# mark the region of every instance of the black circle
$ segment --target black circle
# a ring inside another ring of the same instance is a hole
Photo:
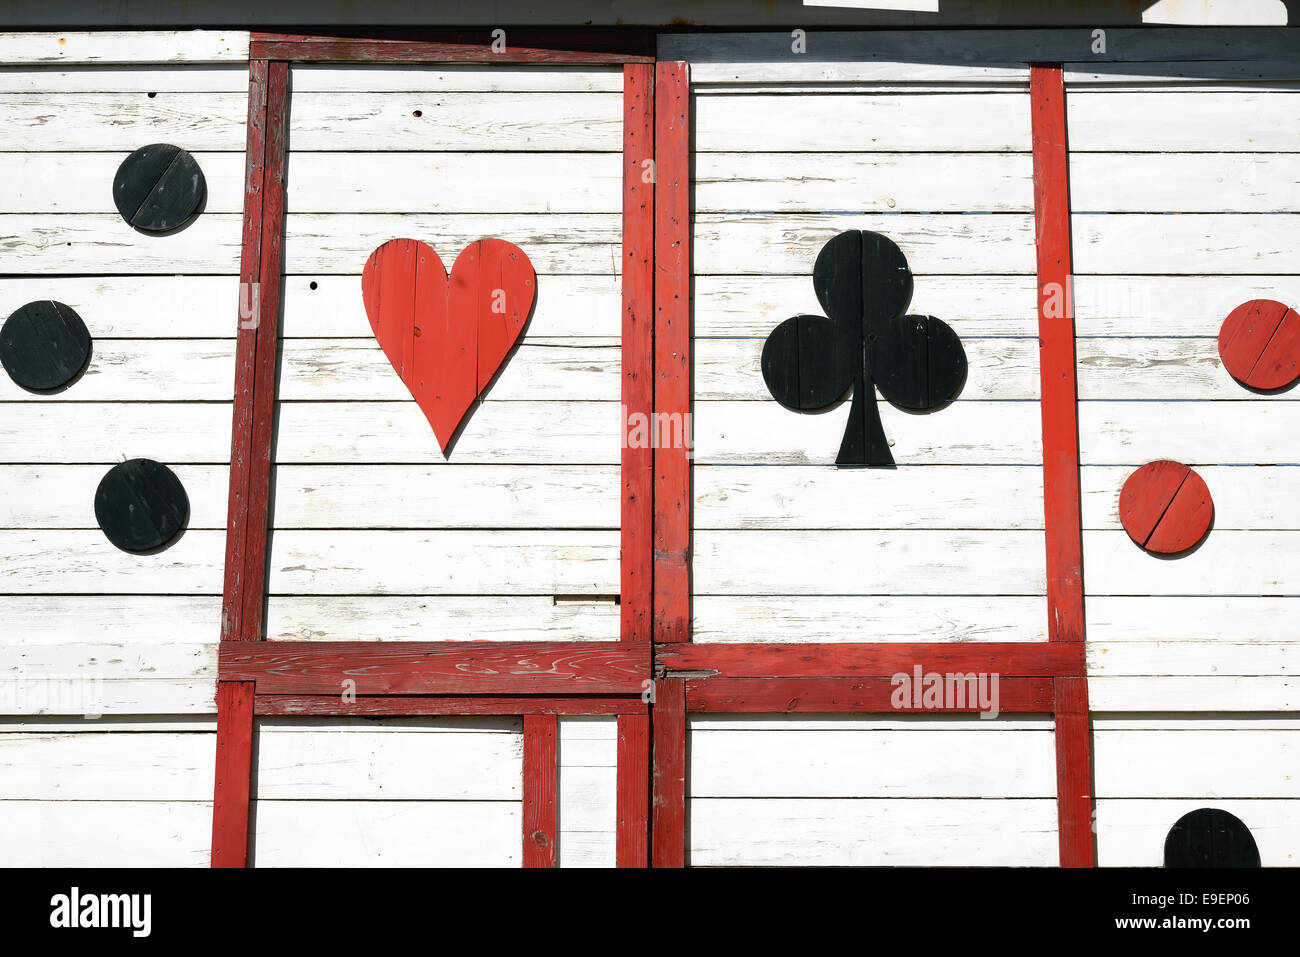
[[[311,281],[309,284],[309,289],[313,291],[318,290],[318,283],[315,281]]]
[[[967,360],[960,339],[948,324],[937,318],[929,316],[905,315],[885,323],[879,335],[873,338],[869,350],[872,378],[886,399],[898,407],[919,411],[932,410],[952,401],[961,390],[967,376]]]
[[[821,316],[801,315],[783,321],[769,334],[761,354],[761,372],[771,394],[782,406],[799,411],[813,411],[826,408],[845,395],[855,379],[855,356],[852,350],[841,347],[842,329],[835,321]]]
[[[124,220],[139,230],[155,233],[167,232],[183,225],[195,216],[205,197],[206,183],[202,170],[189,152],[170,144],[153,144],[136,150],[121,163],[115,176],[113,190],[115,204]]]
[[[0,328],[0,363],[16,384],[30,391],[45,392],[61,388],[76,378],[88,361],[91,349],[91,335],[77,312],[64,304],[49,300],[29,302],[15,310]]]
[[[137,552],[153,550],[171,541],[185,525],[189,511],[188,497],[182,484],[171,469],[153,460],[140,458],[129,460],[110,469],[101,480],[95,495],[95,515],[100,528],[115,546],[126,551]]]
[[[1166,867],[1193,868],[1257,868],[1261,866],[1260,855],[1254,839],[1246,825],[1231,813],[1215,808],[1200,808],[1181,817],[1168,832],[1164,847],[1164,863]]]

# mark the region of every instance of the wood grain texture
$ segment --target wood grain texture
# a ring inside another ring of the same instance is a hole
[[[211,866],[240,868],[247,865],[249,841],[249,806],[251,787],[251,764],[253,729],[253,682],[217,682],[218,723],[216,741],[215,791],[212,812],[212,835]]]
[[[244,93],[201,92],[160,93],[152,98],[130,93],[70,93],[54,98],[18,93],[0,93],[0,112],[8,119],[0,136],[0,150],[21,152],[35,147],[43,151],[128,152],[144,144],[158,142],[183,142],[190,150],[238,151],[243,148],[248,96]]]
[[[655,231],[655,184],[645,180],[655,163],[655,67],[638,64],[624,66],[624,147],[622,157],[623,248],[621,358],[621,411],[623,435],[620,471],[620,592],[621,638],[632,641],[648,641],[653,639],[654,585],[655,450],[649,447],[635,447],[628,439],[634,415],[649,417],[655,407]],[[628,802],[636,770],[620,760],[620,799],[627,815],[641,814],[641,818],[627,819],[620,813],[620,839],[624,857],[646,858],[645,840],[638,851],[627,845],[628,828],[648,832],[648,806]],[[639,760],[628,754],[627,761],[640,760],[648,768],[648,724],[638,739],[646,750]],[[630,724],[626,730],[620,723],[620,733],[632,733]]]
[[[223,643],[219,659],[223,680],[256,682],[257,694],[307,694],[340,695],[347,689],[359,694],[559,694],[641,694],[641,681],[649,675],[649,650],[630,643],[561,642],[533,644],[425,642],[419,643],[316,642],[274,643]],[[344,681],[355,681],[355,687],[345,688]]]
[[[1236,152],[1300,152],[1300,131],[1286,119],[1294,113],[1290,92],[1265,88],[1248,92],[1202,92],[1173,97],[1164,92],[1095,92],[1090,89],[1075,89],[1069,96],[1070,148],[1078,152],[1222,152],[1226,143]]]
[[[617,722],[617,745],[616,862],[619,867],[645,868],[650,864],[649,834],[651,801],[651,723],[649,714],[619,715]]]
[[[692,714],[721,713],[805,713],[818,714],[907,712],[911,707],[898,708],[895,699],[898,687],[890,678],[852,678],[832,677],[810,678],[713,678],[687,679],[687,709]],[[1054,699],[1051,678],[1000,678],[998,684],[998,714],[1051,713]],[[983,710],[973,696],[966,700],[925,709],[925,713],[975,713]]]
[[[186,30],[182,31],[124,31],[96,30],[73,32],[9,32],[0,34],[0,61],[9,64],[77,64],[198,63],[248,60],[249,33],[245,31]]]
[[[652,740],[650,861],[653,868],[681,868],[687,865],[687,749],[688,727],[684,679],[655,679],[652,714]]]
[[[556,867],[558,859],[558,767],[559,731],[557,718],[553,715],[524,715],[523,722],[522,862],[524,867]]]
[[[205,64],[163,63],[108,63],[6,65],[0,68],[0,93],[38,93],[127,92],[141,94],[152,92],[208,92],[241,93],[247,90],[247,62],[246,58],[234,62]],[[142,38],[138,32],[130,35],[139,43]]]
[[[295,90],[306,92],[596,92],[618,93],[624,89],[624,68],[618,65],[602,66],[572,66],[550,65],[543,69],[525,65],[512,65],[495,62],[491,69],[483,69],[481,65],[446,63],[435,64],[379,63],[358,64],[296,63],[291,66]]]
[[[514,39],[510,45],[497,49],[494,35],[480,31],[443,32],[425,39],[383,37],[327,36],[253,32],[250,42],[250,55],[313,62],[415,62],[491,64],[498,63],[523,63],[549,65],[639,62],[654,59],[649,52],[650,41],[647,34],[620,35],[554,31],[548,32],[526,29],[513,32]]]
[[[670,430],[670,447],[664,447],[662,436],[654,452],[654,566],[653,571],[654,641],[689,641],[692,555],[691,502],[691,440],[689,428],[693,413],[690,292],[693,265],[691,231],[691,101],[686,63],[658,63],[655,87],[655,251],[654,413],[678,425],[675,433]]]
[[[382,717],[441,716],[471,716],[530,715],[619,716],[645,711],[639,700],[623,696],[585,696],[577,697],[511,696],[397,695],[386,694],[362,695],[349,699],[327,695],[273,695],[257,695],[254,704],[254,713],[259,716],[294,717],[362,717],[369,721]]]
[[[1294,235],[1300,213],[1243,213],[1235,215],[1188,213],[1176,216],[1137,213],[1119,216],[1080,213],[1073,216],[1074,264],[1078,274],[1142,274],[1201,275],[1221,273],[1258,274],[1284,273],[1292,267],[1290,236]]]
[[[617,783],[618,723],[623,718],[562,716],[559,721],[559,781],[558,798],[560,835],[558,865],[562,867],[612,868],[617,865]],[[641,762],[642,778],[648,778],[648,753]],[[642,719],[649,719],[643,710]]]
[[[928,642],[917,643],[796,645],[732,644],[695,645],[687,642],[656,647],[656,663],[667,668],[669,674],[698,671],[715,671],[718,677],[727,678],[890,677],[918,666],[925,672],[997,672],[1006,677],[1081,675],[1084,661],[1082,647],[1076,642],[947,644]]]

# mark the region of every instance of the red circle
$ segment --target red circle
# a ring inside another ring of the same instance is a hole
[[[1219,352],[1225,367],[1234,378],[1251,388],[1268,391],[1285,387],[1300,379],[1300,315],[1283,303],[1272,300],[1260,299],[1244,303],[1233,310],[1223,322],[1218,339]]]
[[[1203,539],[1209,528],[1213,515],[1213,501],[1206,483],[1194,470],[1183,464],[1168,460],[1161,460],[1146,464],[1132,473],[1125,482],[1120,494],[1119,507],[1121,523],[1132,540],[1146,551],[1157,554],[1177,554],[1192,548]]]

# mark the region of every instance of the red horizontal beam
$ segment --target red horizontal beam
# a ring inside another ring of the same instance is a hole
[[[900,673],[912,674],[918,664],[924,672],[958,673],[996,673],[1003,676],[1079,676],[1085,674],[1082,643],[929,643],[849,644],[716,644],[676,643],[659,645],[656,650],[656,663],[666,666],[668,675],[686,672],[713,672],[722,677],[750,678],[799,677],[888,677]]]
[[[419,716],[442,715],[508,716],[534,714],[549,714],[571,716],[612,715],[646,715],[648,708],[639,697],[619,696],[570,697],[560,698],[528,695],[523,697],[394,695],[362,696],[347,701],[336,694],[320,695],[275,695],[257,695],[254,700],[254,715],[259,716]]]
[[[249,57],[304,62],[388,62],[470,64],[526,63],[561,65],[610,65],[654,61],[653,37],[647,34],[568,33],[510,29],[495,37],[490,29],[432,34],[423,39],[375,36],[363,37],[252,33]]]
[[[686,711],[692,713],[971,713],[983,710],[977,701],[967,701],[959,705],[951,700],[934,706],[915,707],[910,694],[895,696],[900,689],[887,678],[703,678],[686,680]],[[1053,679],[1043,677],[998,679],[992,710],[998,713],[1051,713],[1054,709]]]
[[[221,642],[219,657],[220,680],[255,681],[257,695],[426,695],[546,695],[551,696],[640,694],[650,677],[651,655],[649,644],[633,642],[286,642]]]

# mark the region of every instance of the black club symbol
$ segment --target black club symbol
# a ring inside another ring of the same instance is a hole
[[[827,316],[800,315],[780,323],[767,338],[761,358],[762,374],[773,397],[785,407],[804,412],[828,408],[852,388],[852,406],[836,465],[890,466],[894,464],[876,404],[875,388],[892,404],[908,410],[927,411],[942,407],[957,395],[965,381],[968,363],[959,337],[945,322],[930,316],[904,315],[913,294],[913,278],[901,249],[887,237],[871,231],[847,231],[829,240],[817,256],[812,275],[816,294]]]

